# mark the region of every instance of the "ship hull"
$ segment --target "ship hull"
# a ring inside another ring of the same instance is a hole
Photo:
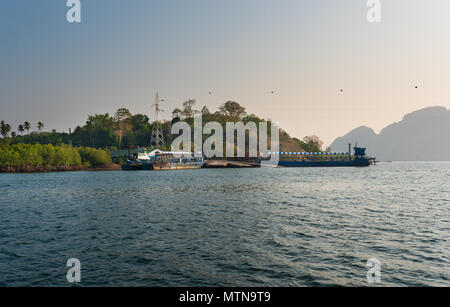
[[[154,164],[153,166],[153,170],[157,171],[174,170],[184,170],[195,169],[199,169],[203,167],[204,163],[165,163],[163,164]]]
[[[370,161],[368,160],[355,160],[351,161],[279,161],[278,164],[279,167],[366,167],[370,166]]]
[[[128,161],[127,163],[122,165],[122,170],[130,171],[145,170],[153,170],[153,163],[152,163],[145,161]]]

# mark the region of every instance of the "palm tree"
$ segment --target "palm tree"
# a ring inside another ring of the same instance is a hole
[[[31,129],[31,124],[27,121],[25,121],[23,125],[24,125],[24,129],[28,131],[27,132]]]
[[[40,120],[37,125],[38,130],[41,131],[44,127],[44,125]]]
[[[196,100],[192,99],[189,99],[183,103],[183,107],[182,114],[186,119],[193,118],[197,111],[193,109],[193,107],[196,103]]]
[[[21,123],[18,127],[18,130],[22,135],[24,131],[25,130],[23,125]]]
[[[132,127],[132,120],[131,122],[132,115],[130,111],[125,108],[121,108],[116,111],[114,118],[117,126],[116,134],[117,132],[119,136],[119,142],[118,147],[120,151],[120,148],[123,135],[123,132],[131,129]]]
[[[182,113],[182,110],[178,109],[180,108],[175,108],[172,113],[172,117],[180,117]]]
[[[209,115],[210,113],[210,112],[207,106],[205,104],[201,110],[201,114],[204,116]]]
[[[17,136],[16,132],[14,131],[11,132],[11,137],[14,138]]]
[[[11,126],[9,124],[5,124],[4,120],[3,122],[2,120],[0,123],[0,134],[4,137],[2,138],[7,138],[9,133],[10,133],[11,129]]]

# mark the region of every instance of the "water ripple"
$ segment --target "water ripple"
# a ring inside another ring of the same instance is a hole
[[[82,264],[82,285],[91,286],[366,286],[367,260],[375,257],[382,262],[382,286],[450,286],[448,270],[450,262],[450,189],[448,182],[450,163],[390,163],[362,169],[251,169],[203,170],[172,172],[87,172],[32,174],[0,174],[0,286],[68,286],[65,278],[67,258],[79,258]]]

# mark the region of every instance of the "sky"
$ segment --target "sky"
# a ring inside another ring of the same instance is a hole
[[[292,136],[300,138],[315,134],[329,144],[336,138],[361,125],[369,126],[378,132],[387,125],[401,120],[406,113],[430,106],[450,107],[450,0],[381,0],[381,23],[368,23],[366,0],[136,0],[81,0],[81,23],[68,23],[66,19],[66,0],[1,0],[0,5],[0,117],[16,129],[18,124],[29,121],[35,126],[38,121],[44,122],[46,130],[67,131],[85,123],[88,114],[114,112],[121,107],[126,107],[133,113],[142,113],[154,118],[152,106],[157,90],[164,101],[162,118],[170,118],[172,110],[188,99],[196,99],[198,109],[207,104],[212,112],[229,99],[246,106],[248,112],[275,121]]]

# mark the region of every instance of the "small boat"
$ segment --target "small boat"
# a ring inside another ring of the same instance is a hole
[[[124,164],[122,164],[122,170],[126,170],[130,171],[135,170],[144,170],[144,164],[138,161],[134,160],[126,160],[128,161]]]
[[[163,152],[159,150],[155,150],[150,153],[148,153],[145,149],[145,151],[137,153],[134,154],[132,158],[127,160],[127,163],[123,164],[122,166],[122,170],[153,170],[153,165],[155,161],[156,156],[158,153],[162,153]]]
[[[155,154],[155,161],[153,164],[153,170],[159,171],[166,170],[175,170],[196,169],[201,169],[204,165],[204,159],[201,155],[195,156],[191,153],[187,152],[160,152]]]

